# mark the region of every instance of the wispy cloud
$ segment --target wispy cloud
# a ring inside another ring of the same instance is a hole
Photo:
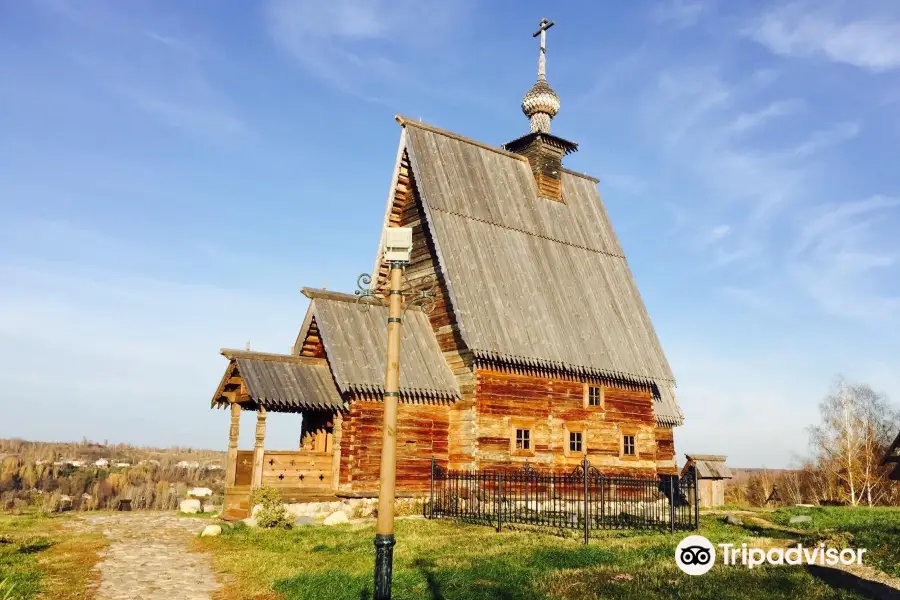
[[[44,5],[52,15],[68,24],[73,35],[61,39],[60,44],[66,44],[72,61],[109,91],[165,126],[174,128],[196,139],[219,142],[248,135],[252,130],[236,109],[221,85],[216,84],[210,75],[209,63],[217,60],[214,53],[197,41],[202,35],[167,29],[165,16],[161,11],[135,12],[121,8],[117,3],[97,3],[81,6],[55,0],[46,0]]]
[[[799,230],[796,242],[790,250],[788,268],[791,275],[805,293],[831,314],[873,323],[882,323],[896,320],[900,315],[900,289],[890,283],[900,279],[900,272],[891,216],[895,219],[900,217],[900,198],[875,196],[868,199],[821,207]]]
[[[768,48],[772,52],[779,55],[797,57],[815,57],[855,66],[874,72],[888,71],[900,68],[900,22],[893,13],[876,12],[870,15],[860,16],[865,10],[866,3],[828,2],[815,2],[803,1],[776,8],[766,13],[744,31],[745,35]]]
[[[794,158],[804,158],[812,155],[834,146],[842,142],[853,138],[859,133],[860,129],[859,125],[854,122],[841,122],[833,125],[825,129],[813,132],[810,137],[794,148],[789,151],[788,155]]]
[[[792,99],[780,100],[773,102],[762,109],[751,112],[742,113],[737,116],[728,127],[730,131],[736,134],[743,134],[757,129],[775,119],[793,114],[805,106],[805,102],[801,99],[794,98]]]
[[[653,11],[653,16],[659,23],[670,24],[676,27],[683,28],[690,27],[697,24],[703,15],[709,8],[709,4],[708,0],[666,0],[657,4]]]
[[[461,94],[444,80],[435,80],[433,74],[452,63],[458,53],[444,47],[446,41],[451,38],[457,50],[462,43],[456,26],[469,11],[471,0],[444,2],[436,0],[334,0],[327,2],[312,0],[269,0],[266,10],[268,30],[272,40],[296,59],[297,63],[310,74],[344,92],[368,101],[396,104],[396,98],[413,90],[456,100],[463,99],[480,103],[485,102],[478,93]]]

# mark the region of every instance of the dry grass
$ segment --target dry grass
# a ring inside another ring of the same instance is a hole
[[[0,575],[0,581],[5,580],[15,588],[12,597],[18,600],[86,600],[92,597],[92,582],[96,582],[97,574],[93,569],[106,542],[104,535],[77,532],[66,526],[69,517],[57,516],[49,517],[38,514],[0,515]]]

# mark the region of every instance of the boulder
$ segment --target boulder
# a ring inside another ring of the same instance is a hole
[[[294,522],[294,527],[300,527],[314,525],[315,521],[309,516],[301,515],[302,516],[297,516]]]
[[[210,488],[204,487],[196,487],[189,490],[187,494],[189,497],[200,498],[206,498],[211,496],[213,492]]]
[[[218,507],[211,504],[207,504],[203,506],[203,512],[206,513],[216,513],[221,512],[221,507]]]
[[[257,504],[252,507],[251,512],[251,516],[255,516],[259,510],[263,509],[263,504]]]
[[[789,521],[790,524],[811,523],[812,521],[812,517],[808,515],[796,515],[798,516],[791,517]]]
[[[349,521],[348,517],[346,513],[342,511],[335,511],[325,518],[323,524],[328,526],[348,523]]]
[[[190,514],[196,514],[202,512],[202,504],[200,500],[196,499],[186,499],[180,502],[179,508],[180,512]]]
[[[255,517],[251,516],[244,519],[240,521],[249,527],[257,527],[257,522]]]
[[[727,515],[724,520],[725,523],[732,525],[740,526],[744,524],[740,518],[733,515]]]
[[[201,531],[201,537],[217,536],[222,533],[222,527],[219,525],[208,525]]]

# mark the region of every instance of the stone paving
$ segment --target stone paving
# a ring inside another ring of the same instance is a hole
[[[97,567],[100,573],[95,600],[210,600],[218,586],[207,555],[189,551],[190,541],[207,525],[206,521],[163,513],[126,513],[89,514],[71,525],[77,529],[104,533],[110,541]]]

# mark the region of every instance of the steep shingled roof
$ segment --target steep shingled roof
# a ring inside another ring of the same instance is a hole
[[[657,390],[655,409],[659,424],[680,425],[684,418],[674,398],[675,380],[597,190],[595,179],[562,170],[562,203],[538,198],[530,167],[520,156],[409,120],[397,118],[405,129],[399,152],[407,152],[463,340],[477,358],[624,379],[650,385]]]
[[[362,310],[355,296],[304,287],[303,292],[311,301],[301,333],[302,339],[313,317],[321,333],[328,361],[336,382],[342,392],[350,391],[380,394],[383,390],[387,341],[387,308],[382,301],[374,301],[367,310]],[[453,400],[459,397],[457,383],[441,352],[426,315],[420,310],[413,308],[405,313],[401,330],[401,354],[400,391],[403,396],[410,398]]]

